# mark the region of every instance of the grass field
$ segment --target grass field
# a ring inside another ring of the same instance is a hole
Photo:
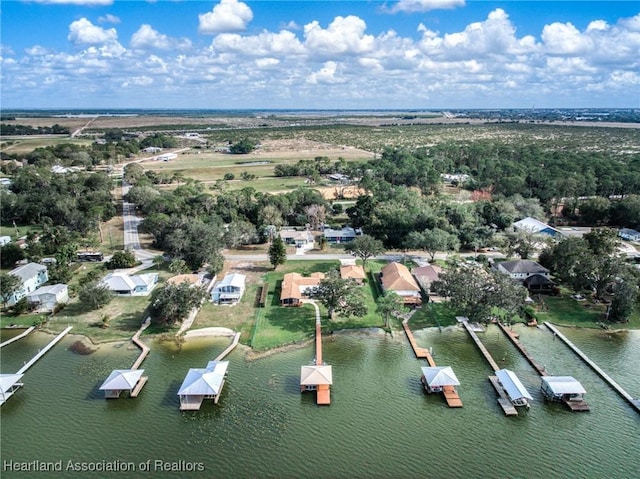
[[[604,322],[604,318],[606,311],[606,304],[594,304],[590,301],[577,301],[569,296],[552,296],[544,298],[543,306],[538,308],[536,314],[538,321],[547,321],[557,325],[593,328],[601,328],[600,323]],[[610,328],[617,329],[640,328],[640,308],[636,308],[631,317],[628,323],[606,323]]]

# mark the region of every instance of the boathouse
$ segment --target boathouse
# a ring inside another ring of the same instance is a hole
[[[422,373],[421,381],[427,393],[442,392],[445,386],[458,386],[460,384],[456,376],[451,367],[445,366],[438,366],[434,367],[422,367]]]
[[[0,405],[4,404],[8,398],[12,396],[23,384],[20,381],[24,374],[0,374]]]
[[[144,369],[125,369],[123,370],[114,370],[100,387],[99,389],[105,391],[105,399],[118,399],[123,391],[129,391],[130,397],[136,397],[138,393],[148,378],[142,376]]]
[[[586,391],[580,383],[574,378],[570,376],[542,376],[542,382],[541,389],[546,399],[552,401],[564,402],[573,401],[580,402],[584,400],[584,395]]]
[[[495,374],[500,384],[506,393],[509,399],[514,406],[524,406],[529,407],[529,403],[528,401],[533,399],[530,394],[513,371],[506,369],[502,369],[495,372]]]
[[[301,392],[310,391],[316,391],[319,386],[328,386],[332,385],[332,366],[322,364],[324,365],[317,365],[301,366],[301,378],[300,382],[301,388]]]
[[[180,410],[199,410],[204,399],[213,399],[214,404],[218,403],[226,378],[229,361],[209,361],[206,368],[193,368],[189,370],[177,394],[180,399]]]

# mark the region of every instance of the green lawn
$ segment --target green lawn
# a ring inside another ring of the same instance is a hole
[[[604,316],[606,312],[606,304],[595,304],[590,301],[577,301],[569,296],[551,296],[543,298],[543,304],[536,307],[536,316],[540,322],[547,321],[557,325],[582,327],[591,328],[601,328],[600,323],[604,321]],[[633,329],[640,328],[640,308],[636,308],[631,317],[629,323],[609,323],[609,326],[614,329]]]

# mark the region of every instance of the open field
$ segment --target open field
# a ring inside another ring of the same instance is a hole
[[[36,135],[34,136],[29,136],[11,137],[7,136],[2,138],[0,150],[3,152],[22,155],[26,155],[35,149],[44,147],[70,143],[78,145],[89,146],[93,140],[85,139],[71,139],[67,136],[55,135]]]

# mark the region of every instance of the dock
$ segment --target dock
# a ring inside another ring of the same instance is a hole
[[[322,332],[319,306],[313,300],[306,300],[303,302],[312,304],[315,309],[315,357],[311,365],[301,366],[301,373],[300,386],[301,392],[312,391],[316,391],[316,403],[319,405],[330,405],[331,401],[330,392],[330,387],[332,384],[332,367],[324,363],[322,348]]]
[[[138,346],[142,350],[139,356],[133,364],[131,368],[133,370],[138,369],[150,351],[150,348],[139,339],[141,334],[145,329],[149,327],[150,323],[150,318],[147,318],[138,331],[134,335],[132,338],[132,342]],[[145,378],[145,381],[149,378]]]
[[[627,392],[603,370],[567,338],[556,328],[549,322],[542,323],[560,339],[594,371],[611,386],[610,387],[629,403],[636,411],[640,413],[640,399],[634,398]]]
[[[504,413],[508,416],[518,415],[517,410],[509,399],[504,389],[496,376],[489,376],[489,380],[499,396],[497,401]],[[469,334],[478,348],[493,370],[495,372],[501,369],[476,334],[477,328],[469,324],[469,321],[459,321]]]
[[[409,318],[407,318],[402,321],[403,328],[416,357],[419,359],[425,359],[428,363],[430,367],[437,367],[431,353],[428,349],[418,347],[412,332],[408,325]],[[449,407],[451,408],[464,407],[456,389],[452,386],[443,386],[443,395]]]
[[[71,325],[58,335],[48,344],[41,350],[29,361],[23,365],[23,367],[18,370],[16,374],[23,374],[34,364],[51,349],[73,328]]]
[[[330,400],[330,393],[329,384],[319,384],[317,387],[316,399],[318,405],[329,405],[331,401]],[[320,365],[324,364],[322,354],[322,343],[321,324],[319,320],[316,323],[316,364]]]
[[[544,366],[539,364],[530,354],[519,341],[516,334],[506,328],[502,323],[498,322],[497,324],[499,327],[511,341],[514,345],[521,353],[524,357],[536,371],[540,376],[545,376],[549,375]]]
[[[215,358],[215,361],[221,361],[238,345],[241,334],[240,332],[236,332],[230,345],[219,355]]]
[[[8,345],[26,336],[36,329],[35,326],[31,326],[20,334],[12,338],[1,343],[0,344],[0,349],[3,347]]]

